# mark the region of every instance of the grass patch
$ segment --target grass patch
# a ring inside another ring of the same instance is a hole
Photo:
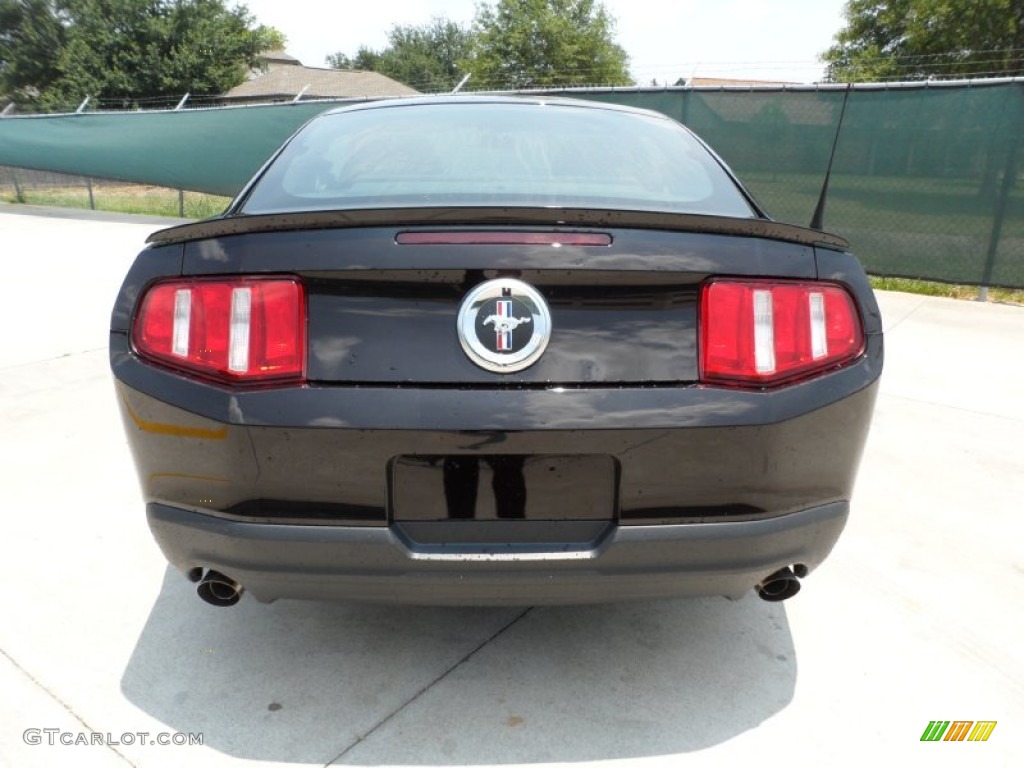
[[[923,295],[972,300],[978,300],[979,288],[975,286],[950,284],[913,279],[878,276],[871,276],[870,281],[873,288],[877,290],[895,291]],[[988,301],[1024,306],[1024,289],[988,288]]]
[[[23,188],[20,201],[12,190],[5,190],[0,198],[6,202],[58,207],[88,209],[93,206],[96,210],[124,213],[202,219],[221,213],[230,202],[230,198],[185,191],[181,200],[177,190],[152,186],[117,184],[106,182],[94,182],[92,188],[92,200],[90,204],[89,186],[33,187]]]

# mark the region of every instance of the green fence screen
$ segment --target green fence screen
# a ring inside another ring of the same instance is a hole
[[[847,237],[870,273],[973,284],[1024,287],[1024,196],[1020,176],[1024,166],[1024,79],[972,83],[769,89],[628,89],[563,91],[564,95],[653,109],[686,123],[726,160],[775,219],[805,225],[810,223],[835,141],[835,153],[824,228]],[[313,103],[173,112],[112,113],[0,119],[0,164],[148,183],[232,195],[291,132],[312,116],[337,104]]]
[[[34,169],[198,191],[233,197],[289,135],[305,122],[336,103],[312,102],[295,104],[172,111],[132,112],[100,112],[68,115],[8,117],[0,120],[0,165]]]
[[[612,102],[656,109],[682,121],[707,140],[731,166],[775,219],[805,225],[811,221],[837,132],[838,136],[825,217],[825,228],[848,238],[869,273],[975,284],[1024,287],[1024,193],[1021,182],[1024,124],[1024,81],[951,86],[869,87],[795,90],[706,90],[611,92],[578,95]]]

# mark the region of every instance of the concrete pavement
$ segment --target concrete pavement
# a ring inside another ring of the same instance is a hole
[[[195,598],[194,587],[166,566],[146,527],[143,508],[115,405],[106,355],[107,317],[122,276],[154,223],[27,216],[0,205],[4,298],[0,303],[0,466],[2,470],[0,569],[0,766],[430,765],[597,764],[720,766],[818,764],[851,765],[874,759],[946,765],[1015,765],[1024,753],[1024,514],[1024,308],[887,293],[879,294],[887,331],[887,367],[848,527],[829,561],[806,581],[798,598],[782,604],[716,599],[573,608],[437,609],[244,600],[233,609],[214,609]],[[999,721],[986,743],[921,743],[921,733],[932,719]],[[159,745],[194,734],[203,745]]]

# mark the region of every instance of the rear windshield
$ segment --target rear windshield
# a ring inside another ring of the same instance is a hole
[[[548,206],[708,214],[747,218],[755,215],[740,191],[710,153],[681,126],[665,118],[603,109],[557,105],[454,102],[450,104],[395,105],[334,113],[315,119],[294,138],[255,185],[241,209],[252,214],[312,210],[465,206]]]

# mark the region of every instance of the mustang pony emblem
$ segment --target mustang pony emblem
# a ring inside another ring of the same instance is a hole
[[[496,335],[496,351],[507,351],[513,348],[512,332],[521,324],[532,322],[530,317],[517,318],[513,316],[512,304],[511,300],[499,300],[495,302],[496,313],[488,316],[483,322],[484,326],[493,324]]]
[[[483,322],[484,325],[494,324],[496,332],[500,333],[515,330],[519,325],[531,322],[532,318],[526,317],[527,318],[504,317],[497,315],[489,315]]]
[[[523,370],[536,362],[546,348],[551,335],[551,315],[543,296],[533,287],[519,280],[510,278],[498,278],[477,285],[465,297],[460,308],[457,323],[459,341],[464,351],[473,363],[486,370],[497,373],[511,373]]]

